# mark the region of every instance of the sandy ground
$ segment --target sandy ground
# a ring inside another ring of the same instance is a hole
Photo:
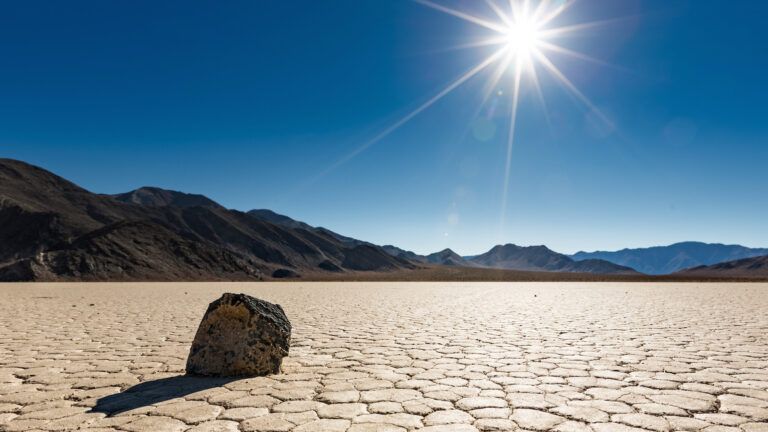
[[[0,284],[0,430],[247,431],[425,431],[666,431],[751,432],[768,431],[768,284],[398,283],[146,284]],[[182,377],[190,342],[208,303],[225,291],[243,292],[282,304],[294,325],[293,344],[282,375],[244,380],[220,380]]]

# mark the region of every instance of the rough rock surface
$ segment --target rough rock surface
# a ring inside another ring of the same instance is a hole
[[[221,298],[210,304],[199,326],[191,347],[186,368],[188,374],[196,375],[228,377],[233,376],[260,376],[279,373],[283,357],[288,355],[290,345],[291,325],[281,306],[274,304],[243,294],[224,293]]]

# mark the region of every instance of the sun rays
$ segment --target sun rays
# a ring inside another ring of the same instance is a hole
[[[581,60],[604,64],[606,63],[560,45],[570,34],[587,30],[608,22],[602,21],[555,26],[559,18],[574,5],[575,0],[484,0],[491,18],[477,16],[467,12],[449,7],[432,0],[413,0],[419,4],[485,29],[489,34],[486,38],[464,44],[453,48],[466,49],[487,49],[494,46],[492,54],[457,78],[423,103],[359,146],[320,173],[313,181],[329,173],[388,136],[468,81],[486,70],[491,70],[482,94],[483,104],[505,80],[503,87],[509,88],[509,113],[504,164],[504,173],[501,202],[501,214],[502,226],[506,217],[512,161],[522,90],[524,86],[530,86],[548,118],[539,72],[544,72],[548,74],[601,121],[612,126],[607,118],[549,57],[553,53]]]
[[[466,12],[447,7],[430,0],[414,0],[418,3],[491,31],[493,35],[471,45],[478,46],[497,46],[494,56],[499,59],[495,64],[495,70],[486,86],[485,98],[499,85],[502,79],[508,79],[507,87],[511,88],[510,96],[509,125],[506,146],[501,204],[501,223],[503,227],[508,205],[509,184],[511,172],[512,152],[515,141],[521,89],[524,81],[531,86],[546,112],[546,105],[540,84],[539,69],[546,71],[577,99],[596,115],[599,120],[609,124],[611,123],[597,108],[555,64],[549,57],[547,53],[555,53],[583,60],[602,63],[586,55],[559,45],[556,40],[565,38],[571,33],[586,30],[603,23],[600,22],[575,24],[557,27],[551,24],[573,5],[574,1],[542,0],[535,2],[531,0],[510,0],[502,6],[494,0],[485,0],[489,9],[495,14],[496,20],[490,20],[472,15]]]

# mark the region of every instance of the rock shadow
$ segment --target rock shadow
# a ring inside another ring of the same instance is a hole
[[[218,378],[184,375],[143,382],[118,393],[99,398],[95,406],[91,408],[91,412],[104,413],[111,416],[135,409],[144,407],[177,398],[182,398],[193,393],[221,386],[244,378]]]

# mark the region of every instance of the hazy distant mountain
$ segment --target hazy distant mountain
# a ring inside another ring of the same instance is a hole
[[[217,208],[222,208],[219,204],[208,198],[202,195],[194,194],[190,194],[153,187],[143,187],[123,194],[110,195],[115,199],[122,202],[156,207],[165,206],[190,207],[199,206]]]
[[[676,274],[687,276],[721,278],[768,278],[768,256],[755,257],[725,262],[707,266],[701,266],[681,271]]]
[[[689,268],[709,265],[746,258],[768,255],[768,249],[753,249],[738,245],[709,244],[698,242],[683,242],[667,246],[633,249],[625,249],[613,252],[600,251],[596,252],[578,252],[570,257],[578,261],[589,259],[601,259],[620,265],[630,267],[647,274],[669,274]]]
[[[461,267],[481,267],[528,271],[562,272],[608,274],[638,274],[632,269],[601,260],[589,260],[578,263],[566,256],[552,251],[544,246],[521,247],[511,244],[496,246],[484,254],[472,256],[461,256],[449,249],[424,256],[389,245],[381,247],[391,255],[417,262],[439,265]]]
[[[512,244],[496,246],[486,253],[472,257],[467,261],[485,267],[532,271],[575,272],[586,273],[613,274],[636,274],[636,270],[597,259],[578,262],[565,255],[553,251],[544,246],[535,246],[523,247]]]
[[[151,188],[146,188],[115,196],[94,194],[43,169],[16,160],[0,159],[0,280],[184,280],[255,279],[275,275],[352,270],[386,270],[415,268],[413,263],[391,256],[382,249],[372,245],[365,247],[340,240],[326,230],[294,228],[268,222],[239,211],[229,210],[202,196]]]

